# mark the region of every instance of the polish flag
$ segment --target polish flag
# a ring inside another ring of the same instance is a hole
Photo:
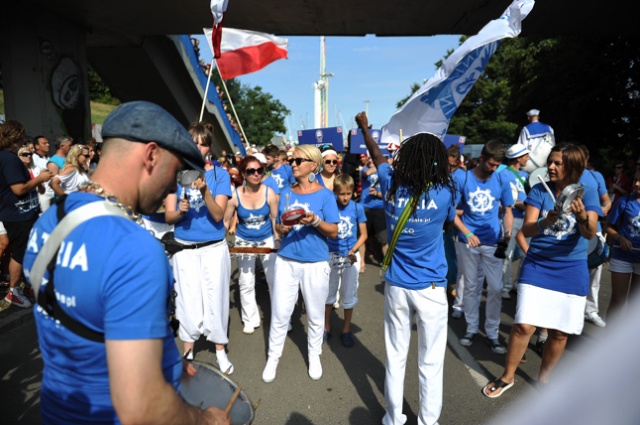
[[[210,6],[213,17],[212,34],[207,37],[212,47],[212,53],[214,58],[219,58],[221,54],[220,50],[222,30],[222,23],[224,15],[228,5],[228,0],[210,0]]]
[[[217,60],[217,65],[223,80],[226,80],[257,71],[279,59],[287,58],[288,39],[280,38],[268,34],[245,30],[225,28],[220,45],[221,56]],[[211,29],[204,28],[204,31],[213,53],[213,46],[211,42]]]

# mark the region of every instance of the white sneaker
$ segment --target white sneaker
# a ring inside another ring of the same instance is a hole
[[[269,383],[275,380],[278,363],[279,360],[269,357],[266,364],[262,374],[262,379],[265,383]]]
[[[322,372],[322,367],[319,355],[309,355],[309,368],[308,372],[311,379],[313,380],[317,380],[321,379],[323,371]]]
[[[289,322],[288,325],[287,332],[291,332],[293,328],[291,322]]]
[[[509,300],[511,299],[511,295],[509,290],[503,290],[501,293],[501,295],[502,299]]]
[[[222,350],[216,350],[216,356],[218,364],[220,371],[227,375],[231,375],[234,371],[234,365],[230,362],[224,349]]]
[[[599,327],[605,328],[604,327],[606,326],[606,322],[595,312],[592,312],[585,315],[585,319],[590,322]]]
[[[255,327],[249,324],[245,324],[243,329],[243,333],[246,334],[253,334],[255,331]]]

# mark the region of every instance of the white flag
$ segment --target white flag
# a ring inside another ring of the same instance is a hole
[[[213,28],[217,27],[220,23],[227,8],[229,0],[210,0],[210,6],[213,16],[214,21],[213,24]]]
[[[498,46],[500,39],[516,37],[521,31],[521,22],[533,8],[534,0],[515,0],[499,19],[491,21],[476,35],[469,38],[450,55],[432,77],[396,112],[382,129],[382,143],[398,142],[402,131],[403,139],[420,132],[429,132],[443,138],[446,133],[451,118],[466,95],[475,83]]]

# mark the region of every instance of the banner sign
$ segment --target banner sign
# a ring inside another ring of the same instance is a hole
[[[465,138],[464,136],[452,135],[446,134],[443,141],[447,149],[453,145],[458,143],[460,150],[460,152],[462,152],[465,145],[466,136]]]
[[[361,129],[352,129],[350,132],[350,139],[349,152],[353,154],[367,154],[367,150],[364,138]],[[381,139],[381,130],[377,129],[371,129],[369,131],[372,137],[377,144],[381,151],[383,155],[387,156],[391,153],[387,149],[387,144],[382,144]]]
[[[325,144],[330,144],[338,152],[342,152],[344,149],[344,145],[342,129],[341,127],[332,127],[330,128],[325,128],[302,130],[298,130],[298,141],[300,145],[307,144],[313,145],[319,148]]]

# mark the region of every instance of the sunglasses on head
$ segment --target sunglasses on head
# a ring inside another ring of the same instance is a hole
[[[250,175],[256,173],[260,175],[264,174],[264,168],[262,167],[258,167],[260,168],[247,168],[245,171],[245,173]]]
[[[298,166],[300,166],[302,162],[314,162],[313,160],[304,158],[291,158],[290,160],[289,158],[289,162],[292,166],[294,163]]]
[[[325,160],[324,163],[326,165],[336,165],[338,164],[338,160]]]
[[[23,153],[19,155],[22,157],[31,157],[32,155],[32,153]]]

